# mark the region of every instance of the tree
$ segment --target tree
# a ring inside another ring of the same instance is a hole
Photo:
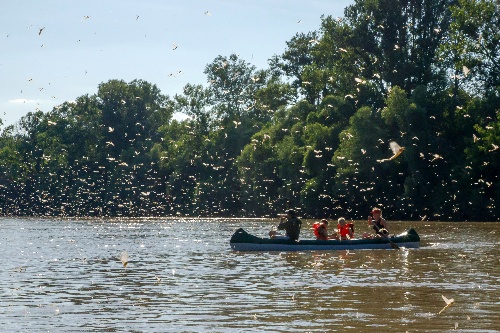
[[[311,51],[317,41],[318,36],[316,32],[311,32],[306,34],[302,33],[297,33],[291,40],[286,42],[287,48],[283,55],[273,57],[270,62],[271,69],[283,74],[287,77],[292,79],[292,86],[297,90],[303,87],[303,70],[309,65],[313,64],[313,58],[311,54]]]
[[[428,0],[418,2],[412,1],[383,0],[375,2],[367,1],[359,1],[346,9],[346,19],[353,25],[354,29],[351,41],[356,53],[360,55],[360,66],[367,69],[367,74],[376,67],[381,79],[391,86],[399,86],[409,93],[418,85],[425,85],[433,83],[438,74],[433,69],[436,58],[436,50],[442,42],[443,36],[448,29],[451,19],[449,8],[454,1]],[[368,79],[372,77],[369,75],[362,75]],[[372,60],[376,60],[372,67]]]
[[[500,84],[500,32],[498,28],[500,24],[500,6],[497,2],[486,0],[458,0],[456,5],[451,7],[453,21],[450,27],[449,37],[445,41],[441,49],[442,56],[449,58],[452,63],[452,77],[456,85],[461,80],[470,82],[477,92],[497,89]]]
[[[207,81],[210,83],[209,88],[212,99],[213,111],[218,119],[224,119],[237,120],[251,109],[254,103],[254,94],[257,88],[263,84],[256,72],[256,67],[240,59],[234,53],[227,57],[218,56],[211,64],[207,65],[204,72],[207,76]]]

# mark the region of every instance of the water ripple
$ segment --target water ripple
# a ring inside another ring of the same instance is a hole
[[[92,220],[4,219],[2,225],[0,282],[2,297],[1,327],[8,332],[222,332],[322,332],[326,331],[363,332],[391,331],[396,332],[451,332],[457,326],[461,332],[498,332],[500,305],[498,298],[500,275],[498,254],[500,232],[498,224],[490,223],[468,225],[455,223],[423,224],[416,226],[424,241],[420,249],[395,251],[391,250],[281,253],[236,253],[229,250],[228,239],[239,225],[257,235],[264,235],[276,221],[264,220],[198,219]],[[455,303],[438,316],[444,305],[441,295],[456,299]],[[120,259],[122,251],[128,251],[129,261],[125,268]],[[393,228],[406,228],[409,223],[392,224]]]

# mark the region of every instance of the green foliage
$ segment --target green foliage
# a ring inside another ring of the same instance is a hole
[[[451,58],[451,70],[456,86],[463,80],[472,84],[473,92],[487,91],[491,89],[495,90],[500,85],[500,33],[499,29],[500,23],[500,6],[493,1],[485,0],[459,0],[456,5],[450,7],[453,16],[453,20],[450,26],[449,37],[441,48],[441,56]]]
[[[205,67],[207,85],[186,84],[182,93],[169,98],[153,84],[140,80],[112,80],[100,84],[95,95],[85,95],[45,113],[40,111],[27,114],[17,124],[5,128],[0,136],[0,212],[4,215],[121,216],[187,215],[192,216],[272,216],[289,208],[296,208],[303,217],[337,217],[341,215],[351,219],[364,219],[370,207],[383,206],[385,216],[392,219],[439,220],[500,220],[499,156],[500,146],[499,104],[499,6],[488,0],[405,1],[393,0],[355,0],[342,18],[322,17],[318,31],[295,34],[282,54],[271,58],[268,69],[259,69],[235,55],[219,56]],[[392,159],[391,145],[404,147],[402,153]],[[184,120],[172,118],[177,114],[187,115]]]

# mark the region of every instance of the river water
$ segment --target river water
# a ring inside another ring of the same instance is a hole
[[[262,219],[142,219],[96,220],[17,219],[2,218],[0,222],[0,292],[0,332],[500,332],[500,223],[390,222],[392,232],[400,232],[413,225],[422,238],[421,249],[278,253],[232,253],[228,240],[237,227],[242,227],[253,234],[263,236],[278,220]],[[120,258],[123,251],[128,253],[128,263],[125,268]],[[365,222],[357,222],[357,232],[366,231]],[[301,237],[313,237],[306,224]],[[438,314],[447,305],[441,295],[455,302]]]

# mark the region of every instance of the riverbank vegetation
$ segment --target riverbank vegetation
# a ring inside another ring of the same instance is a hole
[[[96,94],[82,96],[46,112],[30,112],[14,125],[3,128],[0,139],[0,214],[12,216],[171,216],[272,216],[289,208],[297,208],[302,216],[364,218],[372,206],[379,206],[390,219],[469,220],[498,221],[500,217],[500,121],[500,8],[496,2],[484,0],[436,1],[357,0],[345,10],[344,18],[322,17],[318,30],[293,36],[283,53],[270,58],[268,68],[259,69],[234,54],[217,56],[205,69],[207,84],[187,84],[181,94],[170,96],[160,91],[156,85],[139,79],[128,82],[116,79],[101,83]],[[403,153],[392,161],[379,162],[393,155],[388,144],[394,141],[404,148]],[[174,117],[178,112],[188,116],[183,121]]]

